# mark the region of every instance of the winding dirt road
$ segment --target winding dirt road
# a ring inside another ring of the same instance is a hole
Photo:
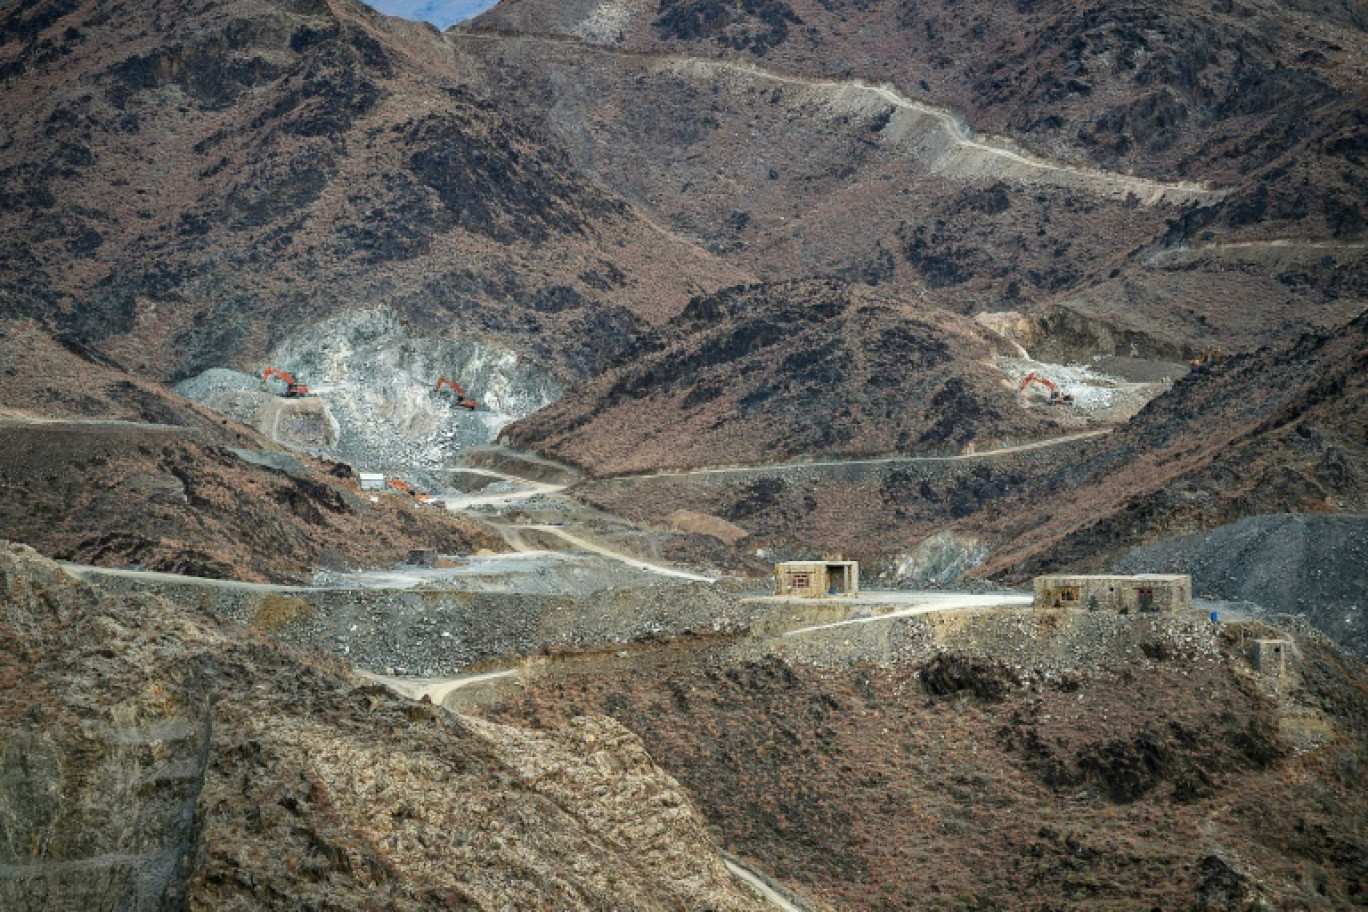
[[[473,474],[489,477],[519,486],[516,490],[485,494],[478,493],[466,494],[436,495],[429,499],[433,502],[443,504],[448,510],[457,511],[486,506],[506,506],[538,496],[556,494],[564,490],[567,485],[539,482],[487,469],[462,467],[459,471],[464,474]]]
[[[776,889],[768,878],[756,869],[727,853],[723,853],[723,861],[729,872],[744,883],[781,912],[809,912],[807,907],[796,903]]]
[[[435,705],[440,706],[451,693],[459,689],[480,683],[514,677],[518,669],[508,669],[478,674],[464,675],[448,678],[402,677],[381,674],[358,669],[354,672],[360,677],[378,684],[401,696],[420,702],[425,696]]]
[[[541,524],[531,524],[519,527],[557,536],[576,548],[588,551],[628,565],[633,568],[664,576],[692,581],[715,583],[715,578],[644,561],[612,550],[602,545],[566,531],[560,527]]]
[[[766,473],[802,470],[811,468],[895,464],[932,464],[985,459],[1068,444],[1109,434],[1111,428],[1068,435],[1007,447],[948,456],[895,456],[861,459],[786,462],[752,465],[722,466],[672,470],[666,469],[601,477],[600,481],[629,481],[662,478],[762,472]]]
[[[991,177],[1044,185],[1071,187],[1109,198],[1133,197],[1145,206],[1214,202],[1226,192],[1189,181],[1165,182],[1050,160],[1011,146],[1009,141],[977,134],[958,113],[910,99],[889,84],[872,84],[861,80],[811,77],[768,70],[753,63],[609,48],[568,36],[508,32],[500,30],[457,27],[443,36],[455,47],[464,42],[504,42],[536,45],[588,55],[637,62],[717,81],[722,77],[798,87],[815,92],[820,100],[843,111],[864,107],[874,113],[891,107],[893,116],[880,134],[883,143],[917,160],[930,172],[968,181]]]

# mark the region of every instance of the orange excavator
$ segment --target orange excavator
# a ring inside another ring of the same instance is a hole
[[[266,386],[272,378],[281,379],[286,385],[286,389],[283,395],[288,398],[298,398],[308,396],[310,391],[309,387],[299,384],[292,375],[282,370],[269,366],[263,372],[262,381]]]
[[[421,493],[406,482],[398,478],[388,479],[388,486],[413,496],[416,500],[423,501],[428,500],[431,495]]]
[[[1048,389],[1049,393],[1048,405],[1073,405],[1075,400],[1073,395],[1061,393],[1055,383],[1044,377],[1033,372],[1027,374],[1021,382],[1019,389],[1024,390],[1033,382],[1041,384]]]
[[[466,395],[465,391],[460,385],[444,376],[440,376],[432,393],[439,394],[448,389],[455,393],[456,397],[454,404],[461,408],[472,410],[477,409],[478,403]]]
[[[1225,354],[1223,350],[1219,348],[1208,348],[1203,350],[1197,358],[1193,359],[1188,362],[1192,368],[1203,369],[1208,369],[1220,365],[1225,359]]]

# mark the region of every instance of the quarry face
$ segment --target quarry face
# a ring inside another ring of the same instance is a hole
[[[266,355],[266,363],[289,371],[309,384],[310,396],[297,399],[281,398],[253,376],[215,368],[177,385],[176,391],[256,429],[267,437],[297,449],[347,462],[364,471],[420,471],[447,467],[463,448],[492,443],[505,425],[545,407],[562,395],[559,382],[511,352],[473,340],[414,335],[392,310],[380,308],[325,321],[306,334],[283,340]],[[459,407],[450,391],[436,389],[439,377],[455,379],[480,406],[474,412]]]

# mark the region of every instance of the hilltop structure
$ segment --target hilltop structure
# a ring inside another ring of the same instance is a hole
[[[828,561],[801,561],[777,563],[775,567],[775,595],[805,598],[820,598],[830,596],[857,596],[859,592],[859,566],[857,561],[832,560]]]
[[[1111,610],[1127,613],[1131,611],[1148,612],[1169,612],[1192,608],[1190,575],[1145,574],[1132,576],[1098,575],[1048,575],[1036,577],[1034,583],[1034,607],[1065,608],[1087,608],[1091,610]]]

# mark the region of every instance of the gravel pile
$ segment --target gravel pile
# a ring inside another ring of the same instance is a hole
[[[1268,612],[1304,615],[1313,626],[1355,654],[1368,658],[1368,516],[1335,516],[1296,514],[1279,514],[1253,517],[1205,532],[1134,549],[1118,560],[1112,569],[1124,573],[1189,573],[1193,578],[1193,594],[1206,598],[1256,604]]]
[[[211,368],[196,376],[176,384],[173,388],[178,395],[196,402],[208,402],[225,393],[244,391],[255,391],[261,388],[261,377],[223,368]]]
[[[884,668],[923,662],[943,652],[1001,663],[1024,681],[1058,673],[1105,669],[1143,672],[1161,661],[1180,656],[1191,661],[1218,661],[1217,627],[1198,611],[1137,617],[1107,612],[1038,612],[1028,608],[997,608],[936,613],[889,619],[885,622],[815,629],[766,641],[745,641],[733,649],[736,656],[750,658],[778,652],[788,659],[834,669],[867,662]]]
[[[332,589],[247,586],[211,580],[170,581],[159,577],[137,578],[100,575],[97,569],[91,574],[101,587],[118,592],[148,592],[186,604],[195,604],[236,625],[253,625],[290,644],[339,657],[362,669],[400,675],[442,676],[460,673],[481,661],[531,655],[546,649],[598,649],[704,632],[748,629],[767,608],[741,599],[756,592],[741,585],[661,582],[577,594],[406,589]]]

